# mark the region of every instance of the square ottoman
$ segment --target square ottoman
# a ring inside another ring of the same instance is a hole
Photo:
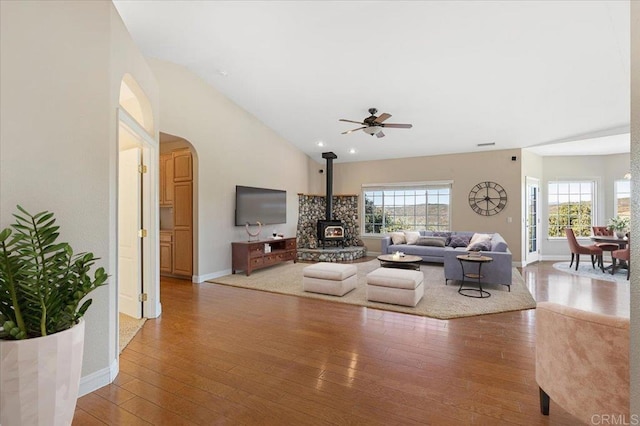
[[[367,300],[391,304],[415,307],[418,302],[422,299],[424,292],[424,274],[420,271],[392,268],[379,268],[366,275],[367,283],[366,288],[367,296]]]
[[[342,296],[357,287],[357,269],[355,265],[351,264],[343,264],[324,262],[320,262],[303,268],[303,290],[309,292],[319,293],[338,296]]]

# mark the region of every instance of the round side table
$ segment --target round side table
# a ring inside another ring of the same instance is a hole
[[[487,291],[482,289],[481,278],[482,280],[481,269],[483,264],[492,262],[493,258],[481,255],[479,256],[475,256],[466,254],[457,256],[462,269],[463,279],[458,290],[458,293],[467,297],[482,298],[487,298],[492,295]],[[473,279],[477,280],[478,288],[462,288],[465,282],[465,278]],[[477,273],[465,272],[465,263],[468,263],[468,267],[472,264],[477,264]]]

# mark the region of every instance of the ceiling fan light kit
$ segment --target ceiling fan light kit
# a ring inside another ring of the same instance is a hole
[[[343,132],[341,134],[348,134],[360,130],[372,136],[375,135],[379,138],[386,136],[382,131],[382,127],[395,128],[412,128],[412,124],[388,123],[384,123],[384,121],[391,117],[391,114],[385,113],[380,114],[380,116],[376,116],[377,110],[376,108],[369,108],[368,111],[371,115],[363,120],[362,122],[344,119],[339,119],[339,121],[360,124],[364,126]]]

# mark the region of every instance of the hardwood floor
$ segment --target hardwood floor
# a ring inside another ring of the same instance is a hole
[[[450,320],[439,320],[324,301],[209,284],[194,285],[187,281],[161,279],[162,317],[149,320],[120,356],[120,373],[114,383],[79,399],[73,425],[201,424],[294,425],[344,425],[348,424],[387,425],[464,425],[468,424],[575,425],[577,421],[552,402],[550,417],[540,415],[534,368],[535,345],[534,310],[521,311]],[[550,263],[544,262],[523,268],[523,277],[537,301],[548,300],[614,315],[629,315],[629,285],[574,276],[555,270]]]

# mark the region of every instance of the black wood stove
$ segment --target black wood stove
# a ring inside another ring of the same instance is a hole
[[[332,152],[326,152],[321,154],[326,161],[326,204],[325,219],[317,221],[317,236],[319,243],[321,240],[324,249],[327,241],[339,244],[344,247],[345,234],[344,225],[340,220],[333,220],[332,216],[333,202],[333,193],[332,189],[333,177],[333,159],[337,158],[336,154]]]

